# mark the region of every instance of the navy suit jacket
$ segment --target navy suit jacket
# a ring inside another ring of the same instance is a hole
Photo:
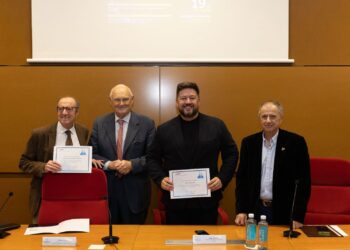
[[[124,144],[123,159],[132,161],[133,170],[123,177],[122,181],[126,191],[127,202],[129,207],[133,213],[138,213],[148,209],[150,201],[150,181],[147,174],[145,156],[152,141],[155,133],[155,126],[154,121],[145,116],[140,115],[132,111]],[[104,162],[117,160],[115,122],[115,113],[110,113],[108,114],[97,118],[94,123],[92,132],[89,143],[93,148],[93,157],[96,159],[104,160]],[[116,178],[115,171],[105,170],[109,184]]]
[[[298,180],[298,186],[294,210],[293,219],[300,222],[304,221],[305,214],[310,194],[310,163],[307,145],[303,137],[293,133],[280,129],[278,135],[275,156],[273,178],[273,224],[289,224],[292,204],[295,186],[295,181]],[[242,140],[241,149],[240,161],[237,174],[236,185],[236,213],[257,213],[260,197],[261,176],[262,154],[262,145],[263,141],[262,132],[248,136]]]
[[[169,170],[200,168],[209,168],[210,172],[210,178],[219,177],[223,185],[222,189],[211,193],[213,197],[207,198],[181,199],[171,200],[169,197],[169,192],[163,190],[163,201],[167,209],[183,209],[187,207],[192,207],[206,209],[210,209],[218,205],[219,200],[222,198],[222,191],[228,185],[234,174],[238,157],[238,151],[235,143],[230,133],[222,120],[209,116],[203,114],[199,114],[199,140],[195,154],[194,159],[191,163],[186,161],[185,152],[184,139],[182,133],[180,115],[158,127],[154,141],[147,157],[147,163],[151,177],[159,187],[163,178],[169,176]],[[222,164],[220,170],[218,167],[218,159],[221,152]]]

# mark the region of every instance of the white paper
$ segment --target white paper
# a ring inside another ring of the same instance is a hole
[[[342,230],[339,226],[335,225],[330,225],[330,228],[334,230],[332,231],[334,231],[344,237],[347,237],[348,235],[347,233]]]
[[[202,197],[211,197],[211,192],[208,188],[208,183],[210,180],[210,174],[208,168],[204,168],[200,169],[195,169],[173,170],[169,171],[169,179],[173,182],[174,188],[170,193],[171,199],[180,199]]]
[[[82,219],[74,219],[66,220],[54,226],[34,227],[28,227],[25,232],[24,235],[40,234],[45,233],[54,233],[56,234],[64,232],[89,232],[89,225],[90,219],[86,218]]]
[[[226,244],[226,235],[193,235],[193,244]]]
[[[100,244],[91,244],[88,249],[89,250],[100,250],[104,249],[106,245]]]
[[[54,152],[53,159],[61,164],[61,171],[58,173],[91,173],[92,159],[92,146],[54,146]]]
[[[77,241],[76,237],[43,237],[42,240],[42,246],[77,246]]]

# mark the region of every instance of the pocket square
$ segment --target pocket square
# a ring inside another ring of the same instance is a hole
[[[287,148],[283,147],[282,146],[281,151],[285,151],[286,149]]]

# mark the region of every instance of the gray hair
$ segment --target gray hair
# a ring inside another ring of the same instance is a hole
[[[258,116],[260,116],[261,109],[264,105],[269,104],[271,104],[277,107],[279,113],[282,118],[284,115],[284,109],[281,103],[277,101],[273,100],[269,100],[264,102],[260,105],[258,112]]]

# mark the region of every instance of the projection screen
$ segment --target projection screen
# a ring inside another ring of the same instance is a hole
[[[289,18],[289,0],[32,0],[32,58],[26,60],[31,63],[69,62],[73,63],[86,62],[115,62],[138,63],[161,62],[170,63],[174,62],[207,63],[258,63],[263,62],[270,63],[290,63],[295,60],[289,58],[288,52]]]

